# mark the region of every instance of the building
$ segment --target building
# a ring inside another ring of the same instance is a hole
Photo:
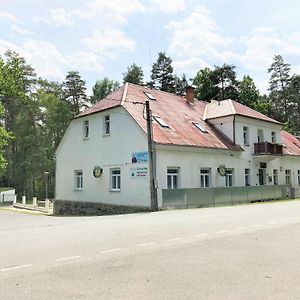
[[[134,206],[150,207],[150,202],[146,123],[145,116],[145,102],[149,100],[153,118],[153,133],[158,203],[159,207],[164,206],[164,193],[173,189],[202,189],[244,187],[259,187],[264,191],[273,186],[300,186],[300,140],[283,130],[281,123],[232,100],[214,101],[210,103],[194,100],[193,88],[187,88],[186,98],[141,86],[126,83],[125,85],[90,108],[76,116],[67,130],[57,150],[56,157],[56,199],[78,201],[85,201]]]

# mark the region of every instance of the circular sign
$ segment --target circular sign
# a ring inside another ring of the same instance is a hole
[[[219,166],[217,170],[219,171],[217,172],[221,175],[219,176],[225,176],[226,174],[226,169],[225,165],[220,165],[222,166]]]
[[[95,166],[93,172],[93,176],[96,178],[102,177],[101,176],[103,172],[103,169],[101,167],[97,166]]]

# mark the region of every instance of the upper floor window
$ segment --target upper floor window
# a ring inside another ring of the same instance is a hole
[[[249,128],[245,126],[243,128],[243,141],[245,146],[249,146]]]
[[[83,188],[83,174],[82,170],[75,170],[74,173],[74,186],[75,190],[82,190]]]
[[[251,169],[247,168],[245,170],[245,186],[250,186],[251,185],[250,176],[250,170]]]
[[[89,135],[89,121],[87,120],[86,119],[83,123],[83,137],[84,139],[88,139]]]
[[[121,170],[118,168],[114,169],[111,169],[111,191],[120,191],[121,189]]]
[[[272,143],[276,143],[276,132],[272,131],[271,134],[271,139]]]
[[[175,189],[179,187],[179,168],[168,168],[167,171],[167,188],[170,189]]]
[[[291,170],[285,170],[285,184],[288,186],[292,185],[291,184]]]
[[[104,116],[104,135],[110,135],[110,117],[111,116],[108,115]]]
[[[258,143],[260,143],[264,142],[264,137],[263,130],[262,129],[258,129],[257,133],[257,137]]]
[[[297,173],[298,182],[298,186],[300,186],[300,170],[298,170]]]
[[[225,186],[228,187],[232,187],[233,185],[233,181],[234,169],[226,169],[225,182]]]
[[[210,187],[211,177],[211,169],[209,168],[201,168],[200,171],[200,186],[203,187]]]

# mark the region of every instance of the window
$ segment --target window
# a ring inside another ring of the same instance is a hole
[[[158,116],[153,116],[154,120],[162,127],[167,128],[169,128],[169,125]]]
[[[175,189],[179,187],[179,168],[168,168],[167,171],[167,188],[170,189]]]
[[[84,139],[88,139],[89,135],[89,121],[87,120],[86,119],[83,123],[83,137]]]
[[[205,126],[199,123],[193,122],[193,123],[201,132],[206,133],[207,131],[205,127],[203,127]]]
[[[250,186],[251,184],[251,182],[250,179],[251,181],[250,176],[250,170],[251,169],[247,168],[245,170],[245,186]]]
[[[300,170],[298,170],[297,173],[298,182],[298,186],[300,186]]]
[[[144,94],[151,100],[155,101],[156,99],[151,93],[147,92],[144,91]]]
[[[211,169],[207,168],[201,168],[200,171],[200,186],[204,188],[206,187],[210,187],[211,177]]]
[[[83,174],[82,170],[75,170],[74,174],[75,176],[75,181],[74,179],[75,186],[75,190],[82,190],[83,188]]]
[[[225,186],[228,187],[232,187],[233,185],[233,179],[234,169],[226,169],[225,182]]]
[[[111,191],[120,191],[121,189],[121,170],[119,169],[111,169]]]
[[[292,185],[291,184],[291,170],[285,170],[285,184],[288,186]]]
[[[110,135],[110,117],[111,116],[108,115],[104,116],[104,135]]]
[[[243,128],[243,138],[244,144],[245,146],[249,146],[249,128],[245,126]]]
[[[276,143],[276,132],[272,131],[271,134],[271,139],[272,143]]]
[[[278,171],[279,170],[275,169],[273,171],[273,183],[274,185],[278,185]]]
[[[257,133],[258,143],[260,143],[264,142],[263,130],[262,129],[258,129]]]

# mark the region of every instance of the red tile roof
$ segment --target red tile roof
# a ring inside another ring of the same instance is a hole
[[[230,99],[226,100],[222,100],[222,101],[213,100],[211,103],[207,104],[204,116],[204,119],[207,120],[222,117],[233,115],[239,115],[251,118],[257,119],[278,124],[282,124],[281,123],[258,112],[242,104]]]
[[[296,137],[289,133],[283,130],[281,132],[281,139],[283,146],[284,144],[283,150],[283,154],[288,155],[293,155],[300,156],[300,141]]]

